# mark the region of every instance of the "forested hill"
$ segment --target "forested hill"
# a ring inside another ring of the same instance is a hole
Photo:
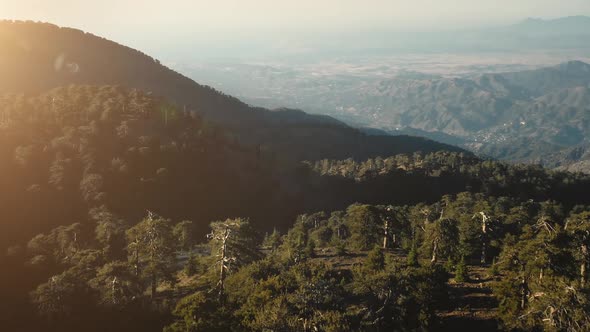
[[[340,163],[326,160],[307,163],[288,163],[269,152],[239,144],[232,133],[211,125],[198,116],[138,90],[111,86],[69,86],[55,89],[40,95],[28,98],[20,94],[0,94],[0,158],[4,161],[0,166],[0,206],[7,220],[0,224],[0,248],[19,243],[36,234],[67,223],[86,222],[92,209],[103,206],[133,223],[149,209],[177,220],[192,219],[199,234],[204,234],[207,223],[212,220],[237,216],[249,217],[260,229],[285,228],[296,214],[310,211],[340,209],[355,202],[412,204],[440,199],[442,195],[467,190],[498,195],[516,195],[525,198],[565,200],[570,203],[584,203],[587,177],[564,173],[550,173],[535,167],[517,168],[500,163],[484,162],[469,154],[447,152],[403,154],[384,159],[380,157],[358,164],[351,158]]]
[[[134,89],[112,86],[72,86],[55,88],[43,94],[27,97],[22,94],[0,94],[0,178],[0,208],[7,218],[0,225],[0,250],[23,241],[40,232],[74,222],[93,222],[89,214],[95,208],[106,208],[132,223],[149,210],[166,215],[177,220],[189,219],[195,221],[195,230],[202,236],[210,220],[239,216],[250,217],[257,228],[266,229],[287,227],[295,215],[310,210],[340,208],[375,189],[372,185],[360,187],[347,179],[328,180],[305,170],[306,166],[298,162],[289,162],[272,152],[240,144],[233,133],[209,123],[195,113],[187,112],[164,100]],[[384,194],[384,199],[407,202],[438,199],[442,192],[464,190],[461,184],[451,187],[449,178],[445,184],[421,175],[397,174],[393,178],[396,182],[424,186],[437,182],[440,189],[427,194],[392,191]],[[337,189],[341,192],[335,192],[324,198],[319,195]],[[308,136],[309,148],[313,147],[313,136]],[[409,147],[402,145],[398,151],[402,152]]]
[[[287,202],[269,170],[263,167],[255,150],[240,147],[223,131],[204,122],[201,118],[189,115],[162,100],[151,97],[139,91],[115,87],[72,86],[67,88],[59,88],[36,97],[25,98],[21,95],[0,95],[0,156],[3,161],[0,167],[0,207],[6,214],[6,219],[0,226],[0,247],[7,243],[17,243],[39,232],[61,225],[88,220],[89,210],[103,206],[133,220],[144,214],[146,209],[170,213],[176,218],[189,218],[203,221],[201,231],[209,220],[234,215],[247,215],[263,222],[282,218],[273,211],[290,217],[289,209],[277,202]]]
[[[218,124],[231,131],[240,143],[279,153],[285,158],[296,160],[310,160],[326,158],[341,159],[351,157],[358,159],[418,151],[431,152],[439,150],[458,151],[458,148],[423,139],[410,137],[397,138],[368,136],[334,119],[324,116],[310,115],[298,110],[279,110],[273,111],[250,107],[235,98],[223,94],[209,87],[201,85],[161,64],[156,60],[138,51],[78,30],[43,23],[2,21],[0,27],[0,92],[36,94],[53,88],[70,84],[117,85],[138,89],[164,97],[181,109],[200,114],[209,121]]]

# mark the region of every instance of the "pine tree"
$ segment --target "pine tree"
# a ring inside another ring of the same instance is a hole
[[[455,275],[455,281],[458,282],[464,282],[469,280],[468,269],[464,258],[463,256],[457,265],[456,264]]]
[[[160,279],[165,279],[170,280],[175,267],[177,241],[173,238],[171,222],[149,211],[148,216],[141,222],[127,231],[128,247],[129,258],[134,268],[136,276],[140,276],[145,280],[149,280],[151,297],[154,300],[157,286]]]
[[[381,246],[376,245],[369,253],[365,261],[365,267],[370,270],[376,271],[381,270],[383,270],[385,266],[385,258],[383,252],[383,250],[379,247]]]

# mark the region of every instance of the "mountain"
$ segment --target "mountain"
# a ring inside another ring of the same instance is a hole
[[[515,32],[542,35],[584,35],[588,34],[588,30],[590,27],[590,17],[584,16],[571,16],[567,17],[546,20],[535,18],[529,18],[506,29]]]
[[[388,56],[412,53],[425,54],[440,53],[455,54],[459,53],[470,54],[482,52],[514,52],[548,50],[588,50],[590,38],[590,16],[573,16],[554,19],[544,19],[530,18],[513,24],[464,29],[441,25],[436,29],[427,30],[418,28],[413,31],[405,29],[383,27],[369,30],[349,31],[344,39],[339,33],[310,34],[299,37],[292,37],[299,47],[278,47],[274,44],[259,43],[254,47],[239,50],[248,58],[288,57],[298,62],[338,57]],[[189,50],[199,45],[178,45],[187,55],[177,57],[184,62],[194,61],[200,54],[194,55]]]
[[[507,83],[516,88],[521,88],[526,92],[525,96],[534,97],[538,97],[558,90],[579,87],[587,87],[590,83],[590,65],[580,61],[570,61],[553,67],[544,68],[533,70],[492,75],[483,75],[486,76],[495,76],[505,79]]]
[[[451,36],[448,37],[451,42],[452,48],[465,50],[496,51],[556,50],[581,49],[588,49],[590,38],[590,17],[584,16],[572,16],[553,19],[528,18],[516,24],[477,30],[446,34],[455,36],[454,40]]]
[[[553,19],[547,19],[529,18],[513,25],[466,31],[441,32],[437,34],[442,38],[440,42],[436,42],[430,49],[439,48],[444,48],[450,51],[458,50],[467,51],[512,51],[547,50],[588,49],[590,38],[590,16],[570,16]],[[434,33],[430,33],[425,36],[427,40],[433,39],[438,35]],[[428,49],[428,45],[424,45],[423,49]]]
[[[541,50],[588,50],[590,43],[590,17],[584,16],[572,16],[549,20],[530,18],[512,25],[462,30],[450,29],[439,31],[424,31],[411,33],[394,31],[366,34],[359,33],[351,45],[341,43],[332,47],[326,46],[334,55],[338,55],[338,51],[349,50],[350,54],[356,54],[389,55],[393,52],[432,53],[442,53],[507,52]]]
[[[333,119],[288,109],[268,110],[254,108],[180,76],[140,53],[80,32],[37,24],[19,23],[1,30],[0,46],[0,208],[0,323],[3,331],[259,331],[454,330],[470,326],[477,330],[563,328],[571,331],[590,324],[585,268],[590,260],[579,252],[588,244],[590,175],[550,171],[535,165],[513,165],[479,158],[456,148],[407,136],[391,137],[378,130],[356,130]],[[584,87],[567,86],[534,98],[532,91],[547,86],[520,87],[517,78],[499,77],[442,81],[411,74],[413,96],[403,106],[433,95],[449,104],[486,96],[489,114],[498,100],[514,98],[517,102],[553,105],[560,116],[584,116],[559,107],[564,104],[580,108],[588,98]],[[443,119],[429,124],[466,132],[494,118],[448,108]],[[572,126],[557,133],[554,141],[564,144],[577,129]],[[357,160],[366,156],[401,151],[406,154]],[[429,90],[421,90],[417,79],[434,82]],[[568,153],[573,160],[587,153],[580,149]],[[445,109],[433,107],[432,116]],[[454,150],[420,153],[444,148]],[[522,278],[524,267],[530,278]]]
[[[458,78],[448,77],[416,79],[403,76],[381,81],[364,90],[354,107],[359,110],[359,117],[365,120],[363,125],[383,129],[393,133],[411,133],[458,145],[487,156],[521,162],[539,162],[551,167],[563,166],[559,159],[560,152],[587,143],[590,137],[590,64],[578,61],[571,61],[555,66],[526,71],[486,74]]]
[[[342,207],[356,197],[369,197],[370,187],[358,188],[352,185],[345,190],[331,193],[331,200],[320,200],[315,194],[335,184],[307,174],[301,162],[325,159],[365,159],[371,157],[443,151],[466,152],[459,148],[418,137],[379,135],[368,135],[332,118],[291,109],[269,110],[251,107],[234,98],[197,83],[169,69],[150,57],[140,52],[81,31],[42,23],[3,21],[0,26],[0,156],[7,161],[1,168],[0,183],[4,189],[0,194],[0,206],[11,221],[0,226],[0,248],[69,221],[86,220],[91,209],[103,205],[129,220],[136,220],[148,208],[176,219],[187,218],[202,221],[195,227],[202,232],[209,221],[239,215],[251,218],[262,228],[281,227],[298,213],[309,210]]]
[[[312,115],[296,110],[269,110],[251,107],[235,98],[222,94],[209,87],[200,85],[192,80],[164,66],[154,59],[138,51],[78,30],[42,23],[3,21],[0,26],[0,92],[35,94],[53,88],[70,84],[119,85],[147,91],[166,98],[182,109],[202,115],[206,120],[224,127],[241,143],[258,147],[263,151],[271,151],[291,160],[312,160],[324,158],[365,158],[380,155],[390,155],[398,153],[409,153],[419,150],[426,152],[441,150],[457,150],[450,146],[415,138],[397,138],[368,136],[332,118]]]

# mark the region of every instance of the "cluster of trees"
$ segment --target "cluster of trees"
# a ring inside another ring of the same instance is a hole
[[[535,329],[581,331],[590,323],[590,297],[588,279],[590,235],[590,207],[581,205],[570,208],[554,201],[537,201],[462,192],[431,204],[404,205],[378,205],[352,204],[346,210],[299,215],[290,230],[283,234],[276,230],[262,238],[248,219],[230,219],[210,223],[208,236],[200,236],[190,221],[175,222],[150,212],[137,224],[127,222],[103,206],[91,210],[88,222],[59,227],[30,239],[25,250],[11,253],[11,257],[25,263],[20,270],[24,275],[32,275],[29,307],[5,309],[4,313],[16,310],[41,318],[28,322],[64,331],[91,325],[91,329],[127,330],[132,329],[176,331],[280,330],[289,331],[419,330],[440,328],[443,323],[437,316],[437,311],[452,309],[447,287],[448,279],[469,280],[468,265],[480,265],[488,268],[498,306],[497,317],[504,328],[531,330]]]
[[[385,158],[380,157],[368,159],[367,161],[358,162],[351,158],[344,160],[333,160],[325,159],[313,162],[306,162],[314,171],[323,175],[346,177],[358,181],[365,181],[369,179],[388,174],[398,170],[410,171],[430,175],[439,175],[442,173],[459,172],[463,170],[467,167],[477,165],[481,160],[470,153],[441,151],[437,153],[425,154],[418,152],[411,154],[396,155]]]
[[[136,328],[138,320],[157,330],[167,324],[169,330],[214,329],[286,330],[408,329],[429,328],[438,323],[434,312],[443,306],[447,276],[466,279],[465,264],[492,264],[500,280],[496,288],[502,322],[509,328],[575,328],[587,313],[586,298],[588,254],[586,229],[589,179],[586,175],[547,171],[537,166],[516,166],[482,159],[460,152],[413,153],[358,162],[353,159],[339,161],[295,162],[262,148],[244,147],[238,138],[202,120],[197,114],[148,94],[119,87],[70,86],[32,97],[17,93],[0,96],[0,158],[6,161],[0,165],[0,204],[5,220],[0,226],[0,266],[4,272],[0,277],[4,292],[1,302],[0,319],[17,325],[40,312],[43,320],[29,320],[31,324],[51,323],[56,329],[73,330],[90,321],[99,331],[106,321],[120,321],[119,329]],[[192,250],[209,233],[209,249]],[[261,247],[258,233],[276,227]],[[237,216],[247,217],[214,223],[208,222]],[[329,214],[311,211],[336,211]]]
[[[67,86],[36,96],[20,94],[5,94],[0,96],[0,157],[7,162],[1,165],[0,179],[3,189],[0,193],[0,205],[8,221],[1,226],[0,249],[17,244],[38,233],[47,231],[56,226],[86,220],[90,208],[104,205],[127,220],[138,220],[147,208],[172,218],[205,221],[195,225],[204,235],[208,221],[233,216],[246,216],[267,227],[277,226],[284,229],[297,214],[306,211],[340,209],[355,201],[378,202],[382,200],[404,203],[438,199],[443,191],[455,192],[465,188],[462,184],[450,187],[455,179],[449,178],[441,182],[409,173],[395,174],[395,181],[403,181],[410,186],[434,185],[441,189],[427,194],[419,192],[404,198],[377,188],[378,183],[358,184],[345,178],[330,178],[312,173],[293,156],[283,157],[262,146],[248,147],[242,145],[237,137],[201,119],[195,112],[139,91],[115,86]],[[381,197],[358,197],[356,193]]]
[[[296,262],[282,260],[276,256],[271,255],[266,258],[246,266],[228,277],[225,284],[225,297],[220,300],[206,286],[179,301],[174,312],[178,319],[164,331],[270,331],[303,331],[406,330],[427,329],[435,324],[434,308],[444,299],[445,275],[444,271],[428,268],[419,268],[385,262],[382,255],[375,265],[363,265],[350,270],[339,269],[317,260],[306,258]]]
[[[454,194],[464,191],[477,192],[492,196],[506,196],[538,200],[557,200],[569,206],[590,203],[586,193],[590,184],[589,174],[547,170],[538,165],[512,164],[494,160],[484,160],[467,153],[441,151],[429,153],[402,154],[384,158],[380,157],[359,161],[350,158],[345,160],[332,160],[326,159],[304,163],[306,168],[312,173],[322,177],[332,183],[327,188],[338,188],[334,192],[354,192],[341,187],[352,186],[364,189],[356,194],[355,201],[387,204],[391,202],[410,204],[418,202],[434,202],[446,194]],[[404,187],[403,196],[409,199],[405,203],[400,197],[384,196],[382,187],[396,185]],[[424,193],[424,188],[428,188],[428,193]]]
[[[339,241],[341,248],[335,257],[345,263],[349,260],[347,252],[359,252],[372,244],[361,234],[367,229],[355,226],[366,213],[356,207],[329,222],[321,219],[325,214],[301,215],[293,228],[284,237],[275,232],[262,240],[247,219],[231,219],[211,223],[206,248],[196,242],[200,240],[191,229],[191,221],[175,223],[150,212],[142,221],[132,226],[103,207],[91,211],[94,228],[78,224],[53,229],[30,240],[25,254],[28,271],[34,272],[41,281],[30,294],[38,326],[61,331],[76,330],[83,326],[88,330],[101,330],[107,327],[112,330],[159,330],[167,324],[166,331],[217,331],[240,330],[335,331],[402,329],[425,329],[436,325],[435,309],[445,302],[447,273],[437,266],[421,266],[396,259],[391,253],[375,247],[369,255],[351,266],[341,267],[322,259],[322,249],[327,248],[332,241]],[[342,231],[332,239],[323,234],[333,224]],[[29,318],[29,325],[36,320]]]
[[[401,249],[409,265],[434,266],[441,264],[458,282],[469,278],[465,264],[489,266],[489,273],[495,280],[493,290],[498,302],[498,319],[506,329],[577,331],[582,331],[588,326],[590,314],[588,279],[590,219],[589,207],[580,205],[569,208],[554,201],[539,202],[507,197],[498,198],[465,192],[454,196],[446,196],[440,201],[432,205],[420,204],[412,206],[379,206],[354,204],[345,211],[312,215],[301,221],[309,225],[309,241],[314,241],[317,247],[331,246],[338,247],[344,246],[345,250],[366,250],[374,246]]]
[[[5,248],[64,223],[85,221],[90,209],[102,205],[128,220],[138,220],[147,208],[172,218],[197,220],[196,226],[204,235],[208,221],[234,216],[247,216],[266,229],[276,226],[284,230],[298,213],[322,210],[339,210],[355,202],[378,204],[415,204],[419,202],[434,202],[444,195],[465,191],[480,192],[495,196],[511,196],[539,200],[554,199],[569,204],[587,203],[588,177],[580,174],[552,172],[533,166],[514,166],[492,161],[482,161],[469,154],[449,152],[402,154],[387,158],[374,158],[364,162],[324,160],[304,163],[292,162],[261,147],[251,148],[239,144],[236,137],[204,121],[193,112],[139,91],[109,86],[68,86],[34,97],[27,97],[21,94],[4,94],[0,99],[0,156],[8,162],[2,164],[0,204],[9,222],[3,224],[0,239],[0,247]]]
[[[452,275],[457,280],[467,280],[466,264],[492,264],[489,273],[498,277],[494,292],[499,301],[499,317],[506,328],[580,330],[588,324],[589,204],[590,178],[585,175],[547,171],[537,166],[517,166],[479,159],[456,148],[413,137],[368,136],[337,121],[290,110],[273,112],[254,108],[187,79],[137,51],[82,32],[44,24],[0,21],[0,70],[0,160],[0,209],[4,213],[0,229],[0,320],[6,330],[166,330],[173,331],[212,330],[278,330],[317,331],[433,329],[438,323],[435,311],[448,307],[445,282]],[[118,84],[151,90],[178,104],[139,91],[115,86],[66,86],[37,95],[29,94],[68,84]],[[231,130],[231,134],[203,120],[200,115]],[[277,227],[261,244],[260,232]],[[194,245],[208,238],[206,245]]]
[[[364,162],[324,160],[305,164],[292,163],[262,148],[248,148],[240,145],[235,137],[207,123],[194,113],[139,91],[109,86],[69,86],[32,98],[17,93],[0,97],[0,156],[8,162],[2,164],[0,205],[8,221],[1,226],[0,248],[5,248],[59,225],[86,220],[90,208],[104,205],[127,220],[138,220],[146,208],[177,220],[186,219],[201,221],[195,224],[202,235],[206,232],[207,221],[234,216],[247,216],[264,229],[275,227],[285,230],[296,214],[310,211],[342,209],[356,201],[376,204],[415,204],[419,202],[434,202],[444,195],[468,190],[496,196],[507,195],[540,200],[555,199],[568,204],[586,203],[587,175],[549,172],[537,167],[513,166],[491,161],[482,161],[468,154],[456,153],[405,154],[387,158],[375,158]]]
[[[58,227],[45,234],[39,234],[29,241],[23,256],[27,261],[22,271],[34,275],[36,285],[30,293],[30,308],[34,313],[27,323],[18,323],[32,329],[38,324],[56,330],[76,330],[83,326],[91,326],[85,329],[98,331],[107,327],[105,319],[114,320],[107,325],[115,330],[136,329],[151,329],[165,321],[166,312],[157,308],[171,295],[158,293],[158,288],[176,281],[180,256],[191,252],[197,239],[192,229],[190,220],[175,224],[151,212],[137,224],[131,225],[103,207],[91,210],[92,223]],[[23,311],[27,307],[16,308]],[[37,322],[33,317],[41,317]]]
[[[27,97],[17,94],[0,96],[0,156],[3,161],[0,174],[0,205],[8,221],[1,226],[0,247],[17,244],[38,233],[47,231],[56,226],[74,222],[84,222],[91,208],[106,205],[114,212],[128,220],[138,220],[147,208],[176,219],[205,220],[199,224],[202,233],[206,232],[208,221],[234,215],[246,215],[266,222],[287,217],[292,213],[289,207],[281,207],[280,201],[287,202],[277,188],[278,184],[255,149],[239,146],[229,134],[205,122],[195,114],[139,91],[115,87],[71,86],[57,89],[36,97]],[[255,194],[244,195],[247,191]]]

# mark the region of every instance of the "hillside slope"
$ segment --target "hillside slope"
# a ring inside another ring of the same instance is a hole
[[[547,157],[587,143],[590,138],[590,65],[579,61],[571,61],[556,66],[526,71],[490,74],[459,78],[443,77],[422,79],[416,78],[396,77],[366,89],[355,108],[364,111],[360,116],[368,121],[365,125],[389,130],[395,133],[415,132],[426,137],[437,138],[444,142],[454,143],[484,155],[518,162],[540,162],[553,168],[556,161],[549,162]]]
[[[0,92],[35,94],[53,88],[70,84],[119,85],[146,91],[165,97],[180,108],[200,114],[207,120],[220,125],[231,131],[240,142],[278,153],[285,158],[293,160],[354,157],[359,159],[375,156],[418,151],[458,150],[452,147],[421,139],[403,138],[370,137],[330,117],[309,115],[301,111],[291,110],[272,111],[250,107],[235,98],[223,94],[209,87],[200,85],[188,78],[162,65],[156,60],[140,52],[82,31],[41,23],[2,21],[0,25],[0,68]]]

